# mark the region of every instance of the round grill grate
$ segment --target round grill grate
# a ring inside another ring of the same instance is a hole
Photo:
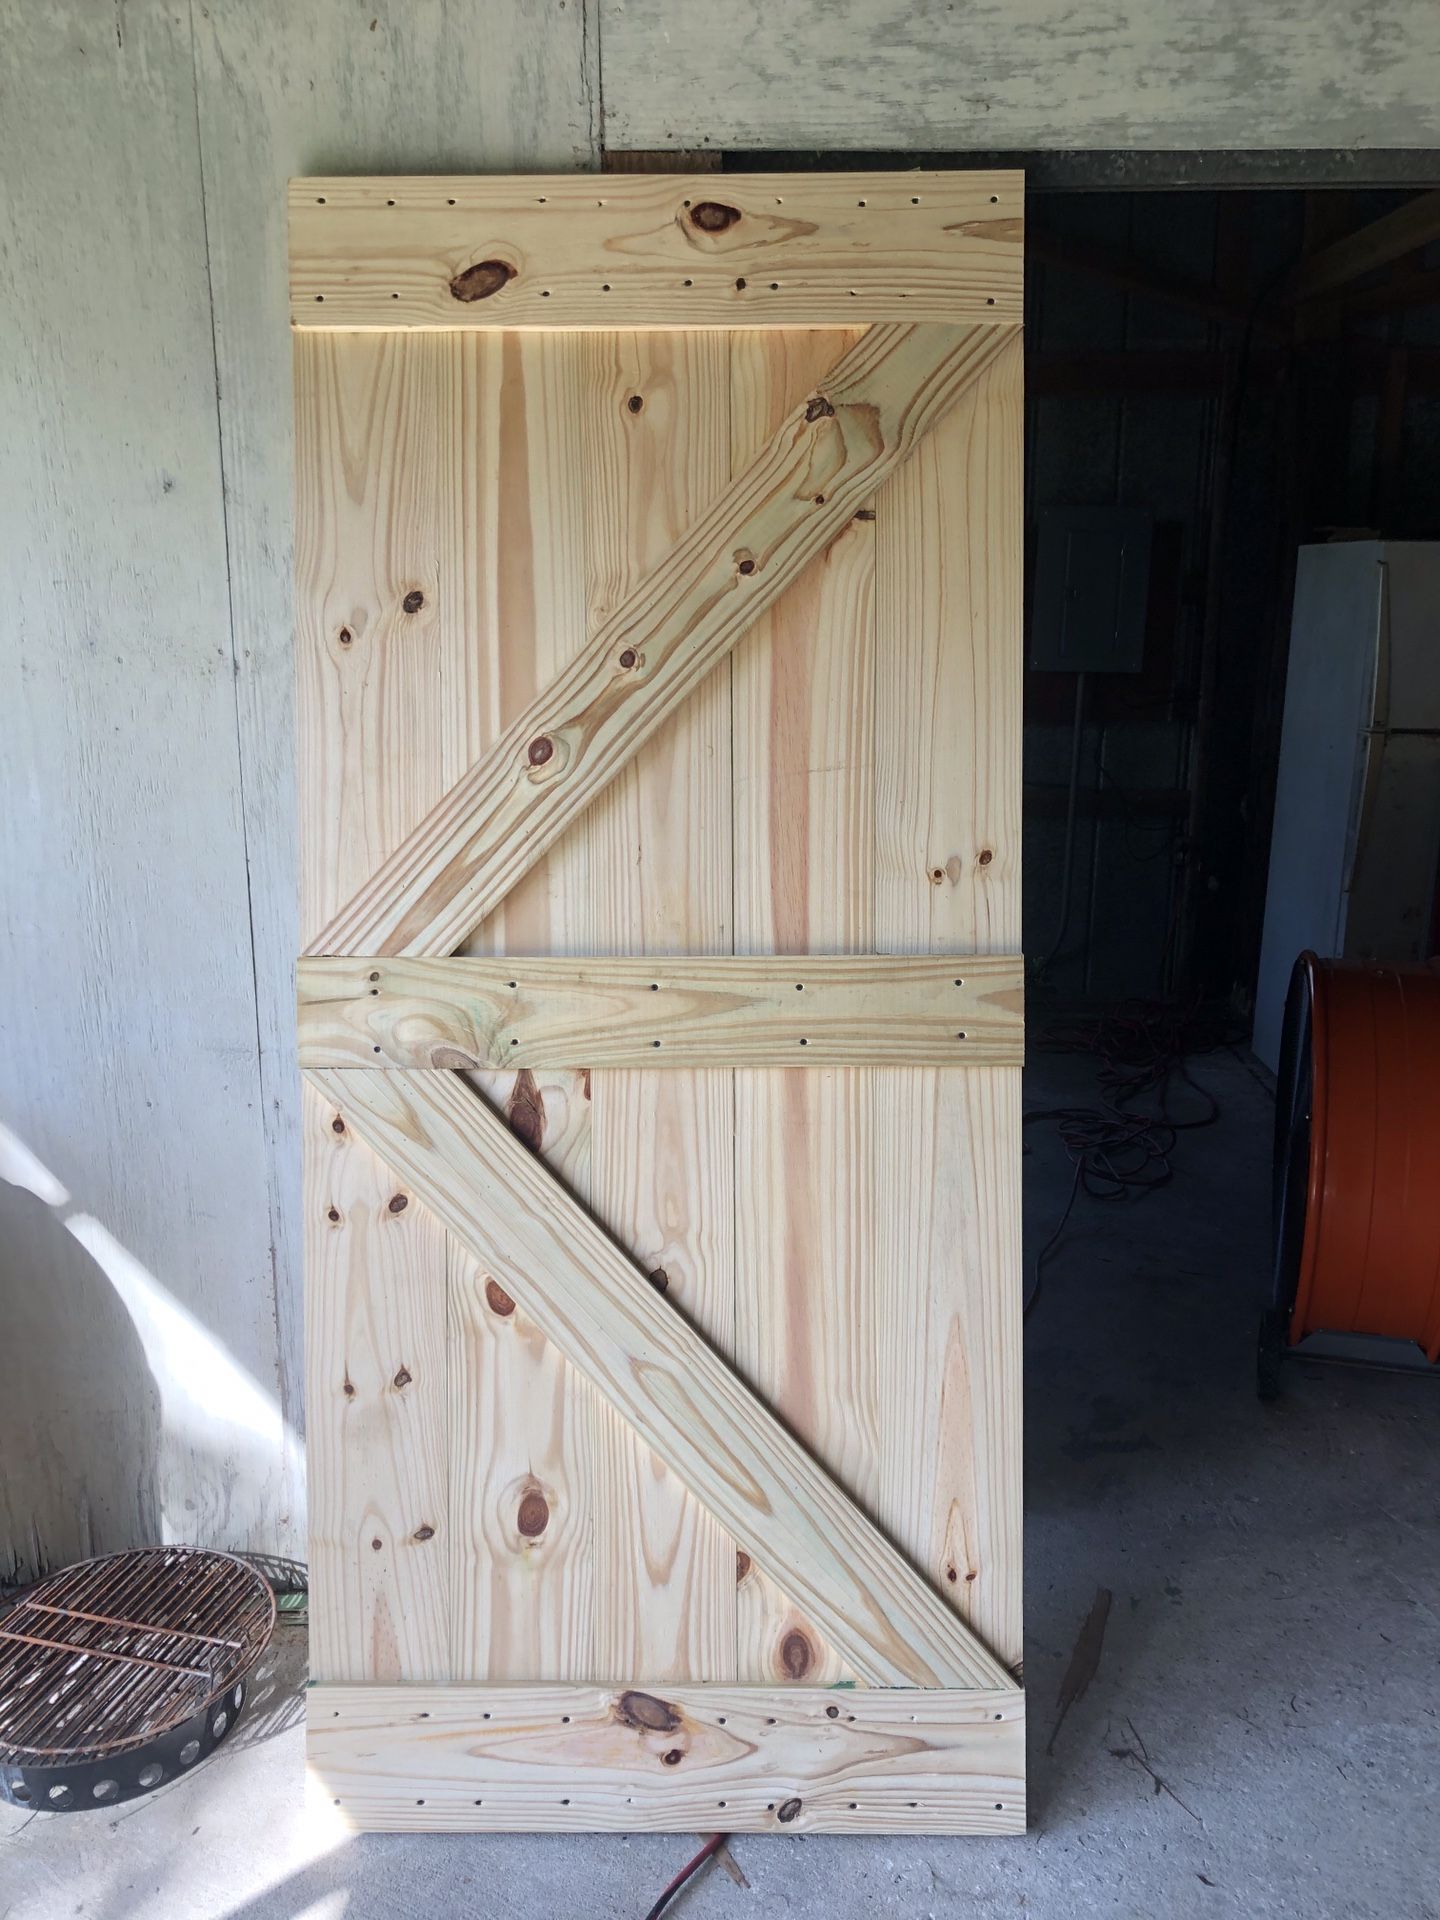
[[[168,1547],[118,1553],[75,1565],[29,1589],[0,1620],[0,1792],[14,1804],[58,1811],[118,1803],[194,1766],[230,1732],[244,1705],[250,1676],[274,1629],[275,1603],[266,1581],[244,1562],[224,1553]]]

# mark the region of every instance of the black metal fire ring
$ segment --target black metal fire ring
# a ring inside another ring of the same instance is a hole
[[[275,1604],[269,1586],[255,1570],[234,1556],[183,1548],[161,1548],[110,1556],[66,1569],[23,1594],[0,1619],[0,1797],[19,1808],[62,1812],[121,1804],[194,1770],[232,1733],[248,1702],[254,1671],[274,1632]]]

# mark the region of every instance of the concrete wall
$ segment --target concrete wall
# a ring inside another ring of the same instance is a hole
[[[1425,0],[1130,0],[1102,7],[1085,0],[823,0],[607,0],[602,37],[606,139],[614,147],[941,149],[1426,148],[1440,129],[1440,10]]]
[[[593,165],[598,147],[593,23],[580,0],[194,0],[14,0],[0,14],[0,852],[6,899],[0,953],[0,1570],[0,1577],[158,1535],[303,1556],[296,1075],[290,1029],[296,936],[290,621],[290,352],[285,303],[284,185],[291,173],[569,168]]]
[[[1057,0],[937,6],[892,0],[801,10],[719,0],[0,0],[0,859],[5,891],[0,983],[0,1577],[161,1534],[290,1555],[303,1553],[295,1071],[289,1030],[295,896],[290,678],[289,347],[285,321],[283,183],[294,172],[590,168],[612,147],[717,144],[906,147],[1426,144],[1440,131],[1440,21],[1428,0],[1357,10],[1328,0],[1258,9],[1146,0],[1108,17]]]

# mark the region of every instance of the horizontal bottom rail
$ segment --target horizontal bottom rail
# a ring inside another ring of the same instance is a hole
[[[693,1685],[620,1688],[549,1682],[531,1685],[315,1685],[308,1693],[308,1762],[313,1783],[355,1828],[374,1830],[794,1832],[1009,1834],[1025,1830],[1025,1696],[1020,1689],[894,1689]]]

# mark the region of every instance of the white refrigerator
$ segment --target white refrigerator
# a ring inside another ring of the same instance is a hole
[[[1283,1009],[1293,960],[1307,947],[1321,956],[1411,962],[1427,960],[1433,951],[1440,847],[1440,542],[1354,541],[1302,547],[1299,552],[1265,914],[1255,1008],[1253,1051],[1274,1072],[1278,1067]]]

